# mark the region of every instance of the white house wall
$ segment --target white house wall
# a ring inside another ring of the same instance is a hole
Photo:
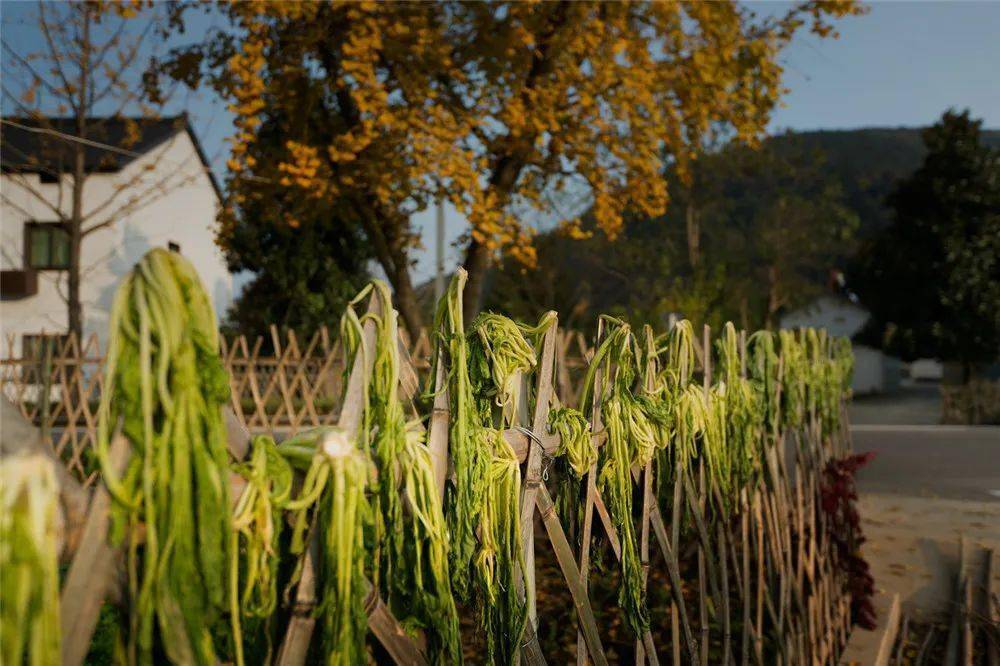
[[[81,253],[81,291],[85,335],[95,332],[105,342],[109,309],[118,282],[149,249],[175,243],[196,268],[219,315],[224,314],[232,299],[232,279],[213,237],[219,200],[188,132],[181,132],[115,174],[93,174],[86,183],[84,210],[88,213],[109,200],[120,185],[129,184],[103,212],[121,211],[114,224],[84,238]],[[70,209],[69,184],[64,186],[60,205],[58,184],[41,184],[36,174],[3,174],[0,225],[2,232],[2,255],[0,261],[3,269],[25,268],[24,245],[25,221],[56,222],[53,210],[20,184],[25,178],[32,189],[42,193],[50,205]],[[0,302],[0,327],[5,337],[15,336],[14,354],[20,354],[21,335],[43,332],[63,332],[67,329],[66,271],[38,271],[38,293],[30,298]],[[132,199],[145,203],[130,205]]]
[[[789,329],[804,327],[824,328],[832,335],[840,337],[851,337],[860,331],[867,322],[870,315],[866,310],[844,299],[830,296],[822,296],[809,305],[789,313],[780,318],[780,328]]]

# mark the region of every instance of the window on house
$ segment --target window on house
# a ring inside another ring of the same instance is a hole
[[[180,253],[182,249],[178,243],[172,241],[168,241],[167,245],[169,250],[173,252]]]
[[[27,263],[29,268],[40,269],[65,269],[69,267],[70,251],[69,235],[59,223],[41,223],[33,222],[26,225],[25,233],[27,241]]]
[[[44,358],[46,346],[50,344],[51,354],[58,357],[68,338],[67,334],[24,334],[22,337],[22,359],[40,359]]]

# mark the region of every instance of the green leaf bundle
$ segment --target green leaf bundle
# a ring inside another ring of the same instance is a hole
[[[592,393],[594,380],[598,371],[603,373],[606,386],[601,404],[601,414],[608,436],[600,454],[598,484],[606,502],[621,545],[621,570],[622,576],[619,598],[629,628],[639,637],[649,626],[649,616],[643,588],[642,572],[633,520],[633,487],[631,468],[633,464],[645,464],[655,449],[655,435],[632,390],[636,375],[636,361],[635,340],[628,325],[616,319],[605,317],[610,329],[589,367],[581,399],[583,405]]]
[[[59,490],[52,462],[40,455],[18,454],[4,459],[0,469],[0,662],[13,665],[47,666],[61,662],[58,558],[59,548]]]
[[[718,400],[724,401],[724,405],[717,406],[725,412],[717,416],[717,420],[721,420],[724,433],[724,453],[728,474],[726,478],[720,479],[723,501],[735,502],[741,488],[750,482],[752,476],[759,467],[761,456],[760,447],[762,418],[760,396],[749,379],[743,375],[742,367],[743,363],[738,334],[732,322],[727,322],[723,330],[723,335],[716,343],[719,354],[722,383],[713,395]]]
[[[474,599],[480,604],[490,663],[513,664],[517,658],[527,614],[525,604],[517,590],[522,562],[520,535],[520,466],[513,450],[503,436],[503,429],[513,421],[519,399],[518,373],[535,365],[534,353],[519,327],[507,318],[489,314],[478,317],[467,336],[462,323],[461,296],[466,277],[464,271],[458,271],[439,307],[435,322],[449,366],[448,381],[450,400],[450,446],[456,475],[446,498],[448,522],[452,540],[452,570],[455,593],[465,600]],[[499,424],[494,424],[494,406],[499,413]],[[438,352],[434,365],[445,361]]]
[[[555,456],[565,456],[570,466],[577,478],[582,478],[598,460],[598,453],[593,443],[590,423],[580,411],[570,407],[558,407],[550,410],[548,417],[548,426],[551,432],[559,437],[560,444]]]
[[[379,471],[374,495],[376,531],[374,545],[377,579],[390,607],[405,626],[434,629],[428,633],[430,655],[436,663],[460,663],[462,659],[457,612],[452,594],[448,557],[449,550],[447,528],[435,482],[431,457],[418,423],[407,424],[398,390],[400,370],[398,316],[392,306],[388,286],[376,280],[350,303],[341,325],[345,340],[360,340],[364,321],[374,321],[376,332],[374,350],[360,349],[362,354],[373,354],[373,372],[367,391],[362,434]],[[353,308],[369,294],[379,302],[381,315],[371,312],[359,317]]]
[[[233,465],[234,472],[244,478],[246,484],[233,510],[233,526],[231,552],[232,562],[230,575],[233,587],[230,611],[238,664],[243,662],[243,644],[240,617],[245,616],[265,620],[265,626],[277,608],[277,585],[281,528],[283,524],[282,510],[290,499],[293,479],[293,469],[280,453],[271,436],[258,436],[253,439],[249,461]],[[243,578],[240,592],[239,579]]]
[[[177,253],[157,248],[147,253],[120,285],[112,307],[104,389],[99,410],[97,448],[104,480],[115,499],[115,539],[128,539],[130,630],[128,656],[130,662],[152,662],[156,630],[161,648],[174,663],[214,664],[217,660],[211,630],[227,607],[230,520],[227,439],[221,409],[229,398],[228,377],[221,363],[215,313],[192,265]],[[109,437],[119,418],[134,452],[121,478],[108,460]]]

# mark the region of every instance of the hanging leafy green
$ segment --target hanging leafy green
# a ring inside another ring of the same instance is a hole
[[[590,422],[579,410],[567,407],[559,407],[550,410],[548,418],[548,426],[551,432],[559,436],[560,444],[555,456],[565,456],[571,468],[578,478],[582,478],[597,461],[598,453],[593,443]]]
[[[466,272],[458,271],[438,309],[436,325],[445,354],[436,353],[434,367],[447,359],[450,403],[450,449],[456,474],[446,497],[448,523],[452,541],[451,568],[455,593],[464,600],[475,600],[480,606],[490,662],[509,665],[516,661],[527,615],[524,601],[517,592],[522,560],[519,501],[521,478],[517,456],[503,436],[503,429],[513,422],[519,399],[518,374],[535,365],[535,355],[519,327],[507,318],[482,314],[473,324],[467,337],[462,322],[461,296]],[[494,423],[493,406],[499,413],[498,422]]]
[[[756,386],[756,390],[759,395],[766,435],[772,441],[777,435],[780,422],[780,396],[778,391],[779,379],[779,358],[775,348],[774,334],[766,330],[760,330],[751,335],[748,341],[748,371]]]
[[[720,362],[721,380],[718,391],[713,394],[724,401],[724,414],[717,417],[723,421],[725,434],[725,453],[731,476],[724,481],[723,501],[735,501],[739,490],[750,481],[752,476],[759,467],[761,456],[759,445],[761,441],[761,407],[759,394],[743,372],[743,362],[738,333],[730,321],[724,327],[722,337],[716,341]]]
[[[180,254],[156,248],[147,253],[120,285],[112,307],[104,389],[98,415],[97,451],[104,479],[115,500],[115,540],[128,539],[129,600],[130,620],[128,655],[130,663],[152,661],[156,628],[163,652],[175,663],[214,664],[217,660],[211,630],[227,607],[230,518],[226,435],[221,409],[229,398],[229,381],[220,358],[215,313],[194,269]],[[108,460],[109,436],[119,419],[134,451],[125,473],[120,477]]]
[[[468,335],[470,370],[473,394],[477,397],[481,418],[486,422],[492,421],[491,411],[493,406],[500,407],[504,423],[513,423],[516,409],[521,397],[520,377],[534,366],[536,362],[534,353],[517,323],[506,317],[488,311],[478,315],[472,322]]]
[[[18,454],[4,459],[0,469],[0,663],[16,665],[45,666],[61,662],[60,643],[59,578],[58,564],[59,542],[59,489],[52,462],[39,455]]]
[[[323,653],[328,666],[346,666],[366,662],[367,613],[364,606],[370,588],[365,576],[368,554],[366,537],[373,525],[373,510],[367,498],[367,490],[374,482],[376,471],[368,454],[339,427],[329,426],[314,429],[290,438],[277,447],[294,468],[306,471],[299,495],[284,506],[293,515],[294,529],[290,552],[301,557],[308,549],[309,525],[314,516],[318,543],[316,573],[319,602],[317,610],[323,632]],[[295,583],[301,573],[301,564],[290,584]]]
[[[649,617],[644,595],[642,572],[633,520],[633,485],[631,470],[633,464],[646,464],[656,445],[655,435],[632,389],[637,375],[635,341],[629,325],[615,318],[604,317],[608,330],[589,367],[581,397],[582,405],[592,393],[595,378],[600,371],[605,386],[600,412],[607,432],[607,440],[600,453],[598,484],[607,505],[621,545],[621,567],[622,577],[619,598],[629,628],[639,636],[649,627]]]
[[[513,664],[518,660],[520,641],[527,615],[526,606],[518,591],[523,555],[520,530],[520,467],[515,453],[503,435],[503,430],[515,424],[518,407],[527,396],[521,396],[521,378],[536,365],[535,353],[525,337],[524,329],[508,318],[494,313],[481,313],[472,323],[468,334],[469,348],[470,380],[480,419],[477,437],[488,458],[479,531],[480,547],[474,561],[487,638],[487,650],[492,663]],[[544,320],[534,331],[543,331],[547,325]]]
[[[242,577],[242,590],[231,595],[231,615],[238,664],[243,662],[243,646],[240,616],[269,620],[277,608],[277,584],[281,530],[283,521],[281,512],[291,496],[293,476],[292,468],[278,450],[272,438],[268,436],[257,436],[253,438],[249,460],[233,466],[234,471],[244,479],[246,484],[233,510],[233,528],[230,555],[234,559],[230,574],[234,591],[240,588],[239,581]],[[268,640],[268,656],[271,647]]]
[[[399,620],[407,627],[433,629],[428,633],[430,657],[438,663],[461,663],[457,613],[452,594],[448,558],[449,549],[446,523],[436,488],[430,453],[425,443],[419,422],[407,423],[399,393],[400,369],[398,315],[393,308],[388,287],[384,282],[374,281],[349,304],[342,322],[343,339],[360,341],[364,321],[371,320],[375,325],[375,350],[361,350],[365,354],[374,354],[372,376],[366,392],[363,434],[378,469],[374,498],[375,518],[374,559],[380,588]],[[359,317],[353,308],[370,294],[380,305],[379,309]],[[357,359],[357,349],[351,355]]]
[[[436,375],[436,368],[443,363],[447,365],[450,406],[449,449],[453,461],[454,477],[446,495],[446,517],[451,540],[450,565],[455,593],[461,600],[468,600],[471,594],[470,579],[472,558],[479,545],[475,530],[478,524],[477,514],[482,507],[484,487],[482,482],[489,462],[488,449],[483,447],[476,435],[481,426],[469,376],[469,352],[464,329],[461,296],[466,277],[464,270],[458,270],[449,285],[446,293],[439,303],[435,319],[435,329],[440,340],[442,351],[436,345],[432,372],[428,374],[431,382]]]
[[[808,361],[804,347],[799,341],[794,331],[782,329],[779,333],[779,351],[782,363],[780,379],[782,394],[782,416],[781,421],[785,429],[792,432],[798,432],[805,423],[807,407],[806,384],[809,372]]]

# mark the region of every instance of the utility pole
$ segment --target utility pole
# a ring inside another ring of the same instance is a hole
[[[435,284],[435,302],[440,301],[444,294],[444,240],[445,228],[444,205],[443,199],[439,198],[437,201],[436,218],[436,261]]]

